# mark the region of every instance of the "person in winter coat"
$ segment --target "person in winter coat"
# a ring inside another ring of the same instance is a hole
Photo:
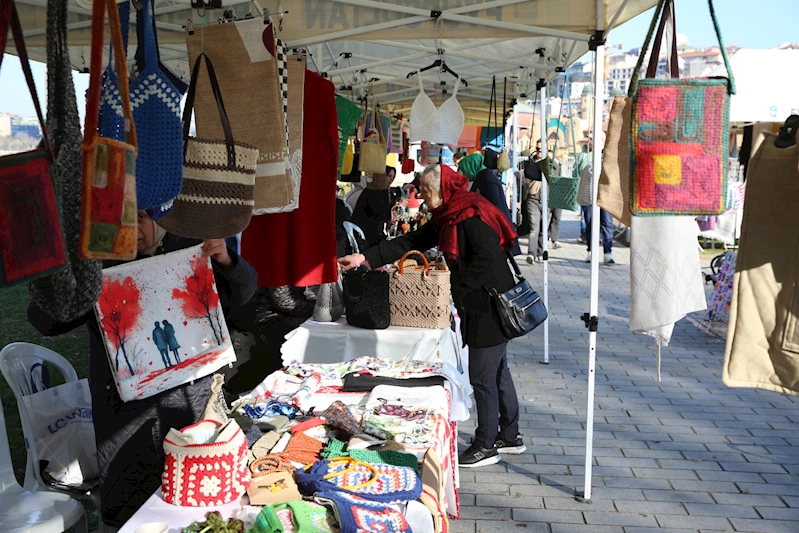
[[[58,323],[32,302],[28,310],[29,322],[44,335],[53,336],[66,333],[84,324],[88,325],[90,346],[89,376],[101,490],[101,520],[112,529],[121,527],[160,486],[165,462],[164,439],[170,428],[182,428],[195,423],[200,419],[209,397],[211,380],[209,376],[141,400],[122,402],[116,388],[98,323],[93,312],[69,323]],[[203,253],[211,258],[221,305],[226,317],[234,307],[246,304],[257,291],[257,274],[251,265],[227,247],[224,240],[208,240],[203,243]],[[147,216],[146,211],[138,211],[138,259],[180,250],[199,244],[199,240],[182,238],[168,233]],[[106,262],[105,267],[113,266],[119,262]]]
[[[408,235],[380,243],[364,252],[339,259],[342,269],[347,270],[367,263],[374,268],[396,261],[406,252],[414,249],[425,251],[437,246],[447,259],[451,269],[451,284],[452,296],[461,318],[465,342],[469,347],[469,373],[478,412],[478,425],[473,443],[459,457],[460,467],[477,467],[498,463],[501,453],[520,454],[526,449],[519,431],[519,407],[515,388],[507,363],[507,347],[509,340],[504,334],[490,295],[483,287],[492,287],[501,292],[509,290],[516,284],[505,253],[514,245],[516,238],[515,230],[506,217],[481,195],[467,191],[468,179],[444,165],[430,165],[423,171],[421,183],[422,195],[433,216],[432,220]]]
[[[389,189],[372,189],[366,188],[359,196],[350,221],[361,229],[364,233],[369,246],[373,246],[386,239],[385,227],[391,222],[391,210],[393,206]],[[393,181],[396,171],[394,167],[386,167],[386,173],[389,184]]]

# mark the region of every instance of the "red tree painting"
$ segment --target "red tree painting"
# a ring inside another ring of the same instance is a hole
[[[142,311],[140,304],[140,292],[135,282],[130,276],[121,281],[104,278],[101,296],[98,303],[102,314],[101,324],[107,337],[113,344],[116,350],[115,357],[115,364],[117,372],[119,371],[119,355],[121,351],[131,376],[135,375],[126,350],[126,343],[132,331],[136,326]]]
[[[172,296],[173,300],[183,301],[181,307],[186,319],[207,320],[213,332],[217,345],[221,344],[223,340],[222,329],[219,320],[219,297],[216,291],[213,272],[208,263],[208,258],[200,256],[192,261],[192,274],[185,278],[185,291],[177,288],[173,289]]]

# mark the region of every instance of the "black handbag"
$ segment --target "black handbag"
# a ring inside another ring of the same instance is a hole
[[[389,272],[370,270],[363,266],[343,272],[343,295],[346,319],[349,325],[365,329],[386,329],[390,326]]]
[[[486,288],[491,296],[505,336],[510,339],[522,336],[536,328],[547,319],[548,313],[542,299],[523,276],[513,256],[508,252],[508,259],[519,282],[509,291],[500,294],[495,288]]]

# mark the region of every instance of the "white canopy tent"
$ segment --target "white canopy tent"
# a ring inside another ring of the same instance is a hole
[[[309,66],[333,79],[342,94],[369,90],[383,109],[392,112],[407,112],[419,89],[417,79],[408,79],[408,74],[441,59],[467,83],[458,90],[458,98],[470,123],[485,124],[489,105],[492,77],[509,79],[508,100],[540,91],[540,102],[546,102],[546,84],[587,51],[594,50],[594,100],[597,111],[593,119],[593,132],[601,131],[604,96],[605,37],[612,28],[655,6],[658,0],[491,0],[467,2],[460,0],[437,0],[423,3],[429,7],[421,9],[419,0],[221,0],[222,6],[241,18],[248,14],[275,22],[279,36],[291,49],[306,49],[311,59]],[[220,0],[154,0],[161,60],[185,80],[188,76],[184,27],[190,19],[196,27],[201,23],[198,11],[190,8],[192,1],[209,3]],[[593,253],[591,263],[589,312],[585,315],[589,331],[588,393],[584,490],[577,496],[590,501],[592,489],[593,428],[598,294],[599,254]],[[83,71],[89,64],[91,0],[68,0],[70,13],[69,28],[70,55],[74,67]],[[46,0],[17,0],[31,58],[44,60]],[[441,92],[453,86],[456,78],[432,70],[424,73],[424,90]],[[599,240],[599,210],[594,196],[592,230],[595,251]],[[544,300],[548,303],[548,254],[544,238]],[[594,168],[601,168],[601,135],[594,148]],[[222,10],[206,10],[205,22],[213,23],[222,16]],[[544,322],[545,356],[548,360],[549,327]],[[546,140],[546,121],[542,121],[541,139]],[[514,139],[518,136],[518,120],[513,119]],[[545,180],[542,198],[547,213]],[[594,172],[594,190],[600,173]],[[518,154],[514,152],[514,169],[518,163]],[[135,31],[131,31],[131,41],[135,43]]]

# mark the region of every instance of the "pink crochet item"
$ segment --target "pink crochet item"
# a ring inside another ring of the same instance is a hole
[[[231,420],[224,425],[214,420],[204,420],[180,430],[171,429],[163,443],[166,456],[164,472],[162,478],[162,494],[166,502],[178,506],[214,506],[226,504],[238,499],[245,493],[250,481],[250,471],[247,466],[248,451],[246,438],[235,420]],[[204,442],[209,435],[213,442]]]

